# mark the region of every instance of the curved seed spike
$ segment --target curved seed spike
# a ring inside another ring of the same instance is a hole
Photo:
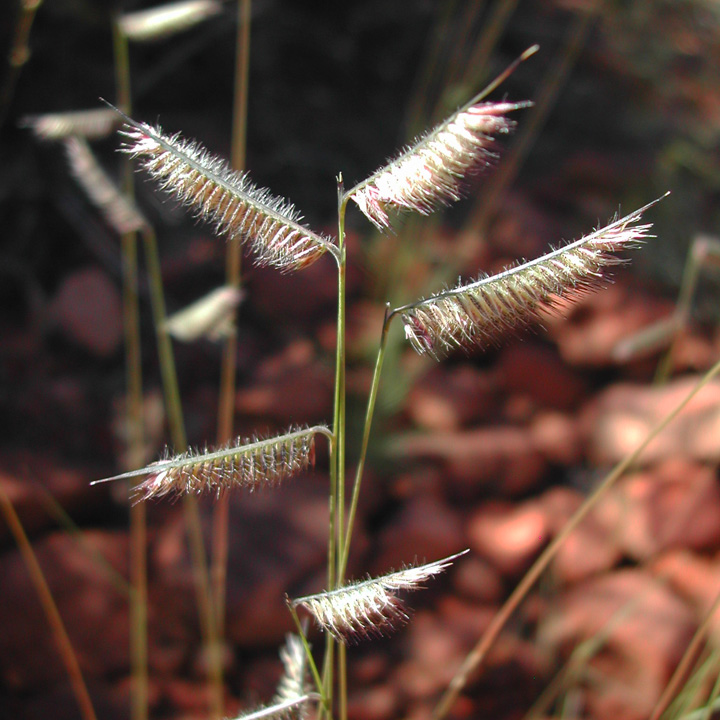
[[[470,551],[465,551],[425,565],[407,567],[383,576],[349,584],[335,590],[299,598],[292,601],[292,607],[303,606],[311,613],[320,627],[341,641],[347,642],[360,637],[382,634],[396,624],[405,622],[410,618],[397,596],[399,592],[421,589],[425,581],[447,569],[453,561]]]
[[[274,485],[314,464],[315,435],[319,433],[331,438],[332,432],[324,425],[309,428],[291,430],[285,434],[265,439],[243,440],[239,437],[234,444],[213,451],[202,453],[187,452],[167,459],[155,462],[141,469],[94,481],[92,485],[109,481],[146,475],[146,479],[134,488],[133,492],[138,500],[188,493],[201,494],[210,491],[218,496],[231,489],[238,487],[253,489],[262,485]]]
[[[493,342],[505,331],[528,323],[535,319],[543,309],[553,308],[560,297],[572,300],[587,292],[602,279],[604,268],[625,262],[611,253],[635,247],[650,236],[651,224],[638,224],[643,213],[662,199],[658,199],[578,240],[557,249],[537,259],[510,268],[496,275],[438,293],[428,298],[394,310],[392,314],[401,314],[406,336],[418,353],[431,355],[437,359],[455,348],[468,349]]]
[[[480,171],[494,164],[497,158],[495,136],[509,133],[517,123],[505,117],[505,113],[530,106],[530,102],[510,103],[485,103],[471,102],[421,138],[397,157],[346,194],[381,232],[390,226],[388,208],[413,211],[428,215],[440,206],[460,199],[463,179],[468,173]]]
[[[121,150],[134,158],[139,158],[141,165],[162,188],[193,209],[196,215],[213,223],[217,234],[249,242],[258,264],[274,266],[282,270],[293,270],[308,266],[329,250],[338,260],[339,252],[331,239],[317,234],[301,224],[302,216],[291,203],[253,184],[245,173],[233,171],[223,159],[213,156],[198,143],[184,140],[177,135],[165,136],[161,130],[123,116],[127,127],[120,132],[128,139]]]

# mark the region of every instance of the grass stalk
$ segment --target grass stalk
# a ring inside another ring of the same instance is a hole
[[[677,406],[652,428],[637,449],[616,465],[595,490],[583,503],[559,533],[540,555],[495,616],[476,645],[467,656],[434,710],[432,716],[433,720],[438,720],[446,716],[471,676],[482,664],[488,652],[511,616],[553,559],[562,545],[570,535],[627,470],[634,464],[648,446],[677,416],[687,405],[720,371],[720,360],[702,377],[691,391]]]
[[[78,660],[61,617],[36,556],[9,497],[0,481],[0,509],[5,518],[8,527],[18,546],[39,599],[50,626],[55,643],[69,677],[73,693],[77,700],[82,720],[97,720],[90,696],[81,671]]]
[[[251,0],[238,0],[237,14],[236,58],[231,147],[231,165],[236,170],[244,170],[246,162],[247,114],[249,79],[249,64],[251,13]],[[229,531],[229,506],[230,494],[220,497],[214,506],[212,532],[212,587],[218,638],[224,637]],[[219,447],[233,437],[236,379],[237,339],[233,333],[226,340],[222,357],[219,396],[217,442]],[[239,242],[228,242],[226,253],[226,284],[237,289],[241,281],[241,246]]]
[[[347,521],[347,525],[342,556],[339,566],[339,573],[342,581],[347,566],[349,551],[360,494],[362,480],[367,454],[373,417],[378,394],[380,378],[384,360],[390,321],[394,315],[389,312],[389,304],[387,304],[383,324],[379,348],[368,398],[368,403],[364,423],[360,454],[358,461]]]
[[[123,320],[125,345],[126,393],[129,463],[132,468],[144,462],[143,400],[138,285],[137,232],[123,234],[121,241],[123,292]],[[147,576],[147,512],[144,506],[136,504],[130,507],[130,571],[132,591],[130,598],[130,648],[132,684],[131,713],[132,720],[148,720],[148,710]],[[118,106],[126,113],[131,113],[131,90],[128,42],[113,21],[113,42]],[[129,162],[124,161],[122,171],[122,190],[125,195],[132,198],[134,193],[132,171]]]

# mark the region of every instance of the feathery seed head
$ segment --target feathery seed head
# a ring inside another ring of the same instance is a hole
[[[311,613],[320,627],[341,641],[347,642],[372,635],[381,635],[394,627],[407,621],[409,617],[404,606],[397,596],[399,592],[421,589],[426,580],[444,571],[456,559],[469,551],[465,551],[425,565],[411,566],[384,576],[348,584],[338,589],[296,599],[291,602],[294,607],[303,606]]]
[[[21,120],[20,125],[31,129],[38,139],[48,141],[57,141],[73,136],[83,137],[89,140],[101,139],[107,137],[120,124],[121,120],[117,112],[109,108],[95,109],[46,114],[26,117]]]
[[[216,0],[185,0],[157,7],[122,15],[117,22],[122,33],[128,40],[138,42],[150,42],[163,39],[190,28],[206,19],[222,12],[222,4]]]
[[[444,122],[419,139],[397,157],[347,193],[371,222],[381,231],[389,227],[388,209],[407,210],[428,214],[441,205],[460,199],[463,179],[468,173],[482,171],[497,159],[495,136],[511,132],[516,123],[504,116],[509,112],[525,107],[530,103],[488,103],[471,101]]]
[[[233,322],[235,310],[243,298],[243,291],[233,286],[226,285],[212,291],[192,304],[168,317],[164,324],[166,330],[176,339],[186,342],[191,342],[204,337],[210,340],[216,340],[228,336],[235,331]]]
[[[70,136],[64,143],[71,172],[91,201],[103,215],[106,221],[119,235],[142,230],[149,227],[149,224],[129,197],[121,193],[113,181],[108,177],[85,140],[76,136]]]
[[[217,234],[249,243],[258,265],[271,265],[283,271],[299,269],[311,264],[329,250],[337,260],[339,252],[331,239],[317,234],[302,224],[302,216],[290,202],[272,195],[268,190],[256,187],[245,173],[233,171],[223,159],[213,156],[198,143],[181,139],[179,135],[165,136],[160,129],[125,118],[126,125],[122,133],[127,139],[121,150],[140,161],[141,165],[160,186],[194,211],[197,216],[213,223]]]
[[[295,634],[287,634],[285,644],[280,651],[280,657],[284,668],[284,672],[280,680],[273,700],[273,704],[289,703],[299,698],[308,697],[310,692],[310,688],[308,680],[308,662],[306,653],[300,637]],[[307,702],[295,706],[287,713],[288,717],[299,720],[307,716]]]
[[[469,350],[475,346],[494,343],[503,332],[533,321],[543,309],[553,308],[560,297],[572,300],[587,292],[601,280],[605,269],[625,261],[612,253],[635,247],[650,236],[651,224],[638,224],[644,212],[661,198],[578,240],[557,249],[537,259],[510,268],[496,275],[440,292],[428,298],[395,310],[402,317],[406,337],[418,353],[439,357],[456,348]]]
[[[188,452],[152,463],[144,468],[90,483],[92,484],[143,475],[147,478],[134,488],[133,492],[138,501],[170,495],[214,493],[218,496],[237,487],[253,490],[264,485],[272,486],[306,469],[314,463],[315,435],[319,433],[332,437],[330,430],[323,425],[309,428],[292,430],[285,434],[265,439],[243,440],[239,438],[234,444],[212,451],[201,453]]]

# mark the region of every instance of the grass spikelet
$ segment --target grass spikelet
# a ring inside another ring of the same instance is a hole
[[[186,30],[207,19],[222,12],[222,5],[215,0],[186,0],[122,15],[118,21],[119,28],[127,39],[134,42],[150,42],[160,40]]]
[[[441,573],[457,558],[465,554],[468,550],[428,564],[408,567],[381,577],[352,583],[337,589],[299,598],[292,601],[294,607],[303,606],[312,614],[319,626],[340,641],[346,642],[373,635],[381,635],[409,619],[406,609],[397,596],[399,592],[421,589],[426,580]]]
[[[492,103],[478,102],[478,96],[407,148],[396,158],[349,191],[348,195],[372,223],[381,231],[390,226],[388,208],[413,211],[423,214],[429,214],[440,206],[460,199],[463,179],[468,173],[481,171],[496,162],[496,135],[509,133],[516,123],[505,116],[508,112],[529,106],[530,102],[510,103],[506,102]]]
[[[126,118],[126,127],[121,133],[128,139],[121,149],[134,158],[138,158],[142,166],[159,185],[195,211],[196,215],[213,223],[217,234],[249,243],[259,265],[270,265],[283,270],[293,270],[308,266],[329,250],[338,260],[339,252],[332,240],[317,234],[301,224],[302,216],[292,204],[253,184],[245,173],[233,171],[223,159],[213,156],[196,142],[187,141],[177,136],[164,136],[161,130]]]
[[[214,290],[166,319],[165,328],[174,338],[186,342],[191,342],[203,338],[213,341],[230,336],[235,330],[233,321],[235,310],[243,298],[244,293],[237,287],[226,285]]]
[[[401,314],[406,336],[418,353],[439,357],[456,348],[468,350],[479,345],[492,344],[505,331],[524,325],[537,318],[541,310],[554,307],[559,298],[575,299],[599,283],[606,268],[625,262],[615,252],[633,248],[649,237],[650,224],[638,224],[644,212],[658,202],[661,198],[576,241],[554,250],[539,258],[507,269],[499,274],[446,290],[421,301],[396,309],[393,314]]]
[[[233,488],[247,488],[251,491],[260,486],[275,486],[284,479],[304,470],[314,463],[315,435],[319,433],[332,437],[330,430],[323,425],[309,428],[291,430],[285,434],[265,439],[244,440],[239,437],[232,445],[203,453],[187,452],[152,463],[144,468],[96,481],[91,484],[146,475],[146,479],[133,489],[134,496],[138,501],[170,495],[215,493],[218,497]]]
[[[101,167],[91,149],[85,140],[79,137],[69,137],[64,143],[71,172],[90,200],[99,210],[109,225],[120,235],[148,228],[149,224],[134,204],[124,195],[119,190]]]
[[[308,699],[310,690],[308,682],[308,667],[307,656],[300,637],[294,634],[287,634],[285,644],[280,651],[280,657],[284,668],[284,672],[277,687],[273,702],[274,706],[301,698]],[[307,716],[307,702],[302,702],[291,709],[286,715],[299,720]]]
[[[108,137],[122,121],[116,112],[109,108],[96,109],[27,116],[21,120],[20,126],[30,128],[38,139],[46,141],[57,141],[73,136],[83,137],[90,141]]]
[[[295,717],[294,713],[298,708],[307,704],[309,700],[317,700],[318,696],[315,693],[284,701],[268,706],[261,707],[251,712],[239,715],[233,720],[263,720],[266,718],[282,718]]]

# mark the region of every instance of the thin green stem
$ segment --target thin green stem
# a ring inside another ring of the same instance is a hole
[[[445,717],[467,683],[471,674],[479,668],[504,626],[570,535],[614,485],[617,481],[637,460],[648,446],[677,416],[687,405],[720,371],[720,360],[703,377],[680,403],[648,432],[646,437],[636,450],[615,466],[596,489],[584,502],[558,534],[537,559],[491,622],[476,645],[463,662],[432,714],[433,720]]]
[[[297,631],[302,643],[317,690],[320,695],[321,703],[324,710],[331,718],[331,709],[329,700],[324,691],[324,684],[321,678],[316,664],[314,660],[310,646],[294,606],[288,597],[286,597],[286,604],[296,626]]]
[[[342,556],[339,566],[339,582],[342,583],[349,556],[349,552],[356,514],[358,508],[362,478],[366,461],[372,423],[379,388],[379,384],[385,353],[390,322],[395,313],[389,313],[389,303],[386,308],[381,335],[380,344],[376,360],[368,401],[363,430],[363,434],[360,454],[356,471],[348,517]]]
[[[149,228],[143,232],[143,239],[148,276],[152,312],[157,341],[159,362],[170,434],[174,447],[187,448],[185,426],[171,340],[165,326],[166,314],[160,260],[154,231]],[[190,495],[182,495],[192,564],[194,570],[196,598],[202,635],[210,656],[211,710],[218,720],[223,714],[223,695],[222,668],[220,660],[220,646],[209,587],[209,574],[197,499]]]

